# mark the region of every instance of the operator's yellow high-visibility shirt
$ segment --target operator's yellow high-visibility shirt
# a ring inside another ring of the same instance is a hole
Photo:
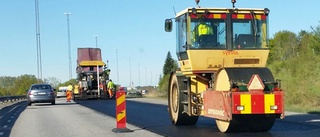
[[[213,34],[213,30],[212,30],[211,26],[207,25],[209,24],[202,23],[200,25],[199,23],[198,30],[198,36],[205,34]]]
[[[192,40],[195,42],[198,38],[200,35],[214,34],[213,31],[212,27],[209,25],[205,23],[202,23],[198,24],[195,28],[193,32],[193,36]]]
[[[107,87],[111,89],[112,88],[114,88],[114,83],[111,81],[109,81]]]

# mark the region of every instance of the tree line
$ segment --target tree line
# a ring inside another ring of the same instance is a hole
[[[282,83],[282,87],[285,92],[285,102],[288,109],[296,110],[304,112],[319,112],[320,101],[320,85],[319,80],[320,82],[320,25],[315,27],[311,27],[311,31],[302,30],[297,34],[286,30],[284,31],[277,32],[274,36],[270,41],[270,54],[267,65],[273,73],[275,78],[281,79]]]
[[[51,85],[52,85],[52,87],[56,89],[60,86],[67,86],[69,83],[76,84],[76,80],[74,79],[72,79],[63,83],[59,82],[61,81],[54,77],[49,77],[42,80],[41,79],[37,79],[35,75],[31,75],[26,74],[19,76],[15,77],[9,76],[0,76],[0,96],[7,96],[26,95],[26,94],[27,89],[33,84],[40,83],[47,83]]]

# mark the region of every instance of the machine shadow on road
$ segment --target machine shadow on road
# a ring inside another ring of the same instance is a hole
[[[244,136],[248,137],[255,136],[269,136],[273,137],[278,136],[297,137],[302,135],[309,135],[313,136],[315,132],[319,132],[320,122],[319,115],[308,115],[310,114],[292,115],[286,116],[285,120],[276,120],[275,124],[272,129],[268,132],[257,132],[253,133],[249,132],[241,133],[221,133],[218,129],[215,123],[215,119],[204,117],[199,117],[198,121],[196,125],[188,126],[176,126],[172,125],[169,116],[167,105],[149,103],[147,102],[141,102],[130,100],[126,100],[126,113],[127,123],[138,127],[138,129],[130,129],[135,131],[142,130],[147,130],[154,133],[164,136],[170,136],[174,137],[177,136],[192,137],[196,135],[199,137],[213,136],[224,137],[240,137]],[[78,104],[93,110],[111,117],[115,118],[116,114],[116,107],[115,100],[87,100],[85,101],[77,101]],[[297,134],[296,131],[302,132],[302,134]]]

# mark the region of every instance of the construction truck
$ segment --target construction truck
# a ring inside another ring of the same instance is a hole
[[[254,132],[262,132],[270,130],[277,118],[284,118],[284,92],[281,88],[281,81],[274,78],[271,72],[266,66],[269,52],[268,43],[268,25],[269,8],[263,8],[259,9],[253,8],[235,8],[235,0],[231,0],[233,8],[203,8],[198,5],[199,0],[196,0],[197,7],[193,8],[188,8],[176,14],[176,18],[165,19],[165,31],[170,32],[173,26],[173,19],[176,23],[176,36],[177,40],[176,44],[176,52],[179,64],[179,68],[170,74],[168,92],[168,109],[172,123],[175,125],[195,125],[199,116],[214,118],[218,129],[222,132],[241,132],[245,131]],[[210,29],[207,34],[199,35],[201,31],[207,31],[199,27],[200,24],[206,24]]]
[[[102,61],[101,50],[100,48],[78,48],[77,55],[77,75],[78,85],[73,86],[77,89],[74,90],[74,99],[80,99],[101,98],[108,98],[109,95],[108,95],[106,83],[108,82],[109,78],[110,70],[104,62]]]

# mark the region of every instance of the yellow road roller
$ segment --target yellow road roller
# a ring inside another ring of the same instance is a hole
[[[284,118],[284,92],[281,88],[281,80],[274,78],[271,72],[266,66],[269,53],[268,42],[268,26],[269,8],[235,8],[235,0],[231,0],[233,8],[205,8],[200,6],[187,8],[176,14],[175,18],[165,19],[165,31],[171,32],[173,27],[173,21],[175,21],[176,33],[176,53],[180,67],[175,71],[171,73],[168,90],[168,109],[172,123],[175,125],[195,125],[199,116],[214,118],[218,129],[222,132],[262,132],[270,130],[277,118]],[[197,4],[200,0],[196,0]]]

